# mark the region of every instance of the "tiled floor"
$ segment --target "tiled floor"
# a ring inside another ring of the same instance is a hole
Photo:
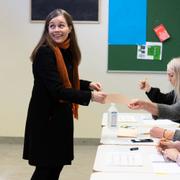
[[[34,169],[33,167],[28,165],[26,161],[21,159],[22,153],[22,144],[6,143],[0,143],[0,180],[30,180],[30,178]],[[91,174],[97,148],[97,145],[75,145],[75,160],[74,160],[72,165],[70,166],[65,166],[61,174],[60,179],[61,180],[89,180]]]

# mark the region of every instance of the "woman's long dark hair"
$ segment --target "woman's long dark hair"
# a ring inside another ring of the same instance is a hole
[[[72,55],[73,61],[74,63],[79,64],[81,59],[81,53],[77,42],[77,38],[75,32],[74,26],[73,24],[71,15],[69,13],[62,9],[56,9],[52,11],[46,18],[44,29],[44,30],[40,39],[40,40],[34,49],[30,57],[32,62],[33,62],[36,56],[36,54],[39,48],[44,45],[48,46],[53,49],[54,45],[51,38],[50,37],[48,31],[49,22],[54,18],[58,16],[63,16],[65,19],[68,25],[71,29],[71,32],[69,33],[70,45],[69,49],[70,49]]]

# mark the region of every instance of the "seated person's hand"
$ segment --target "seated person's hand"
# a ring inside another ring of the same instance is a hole
[[[158,127],[154,127],[150,130],[150,134],[152,137],[161,138],[165,138],[169,140],[172,140],[174,135],[174,131],[165,129],[163,128]]]
[[[176,161],[179,154],[179,151],[178,150],[174,148],[169,148],[171,149],[167,149],[162,152],[162,153],[164,157],[173,161]]]
[[[159,138],[163,138],[164,130],[166,129],[158,127],[154,127],[150,129],[150,134],[152,137]]]
[[[172,141],[164,139],[161,139],[159,142],[158,146],[157,147],[158,151],[161,152],[165,151],[167,149],[172,148],[176,148],[176,143]]]
[[[144,105],[144,101],[142,101],[138,99],[133,99],[129,102],[128,106],[130,109],[134,109],[134,110],[138,109],[142,109]]]
[[[146,91],[144,92],[149,92],[151,88],[151,87],[146,79],[144,80],[140,80],[139,83],[139,87],[140,89]]]

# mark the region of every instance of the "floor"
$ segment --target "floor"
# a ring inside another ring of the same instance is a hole
[[[33,167],[28,165],[26,161],[21,159],[22,153],[22,144],[6,143],[0,143],[0,180],[30,180],[30,178],[34,169]],[[60,179],[61,180],[89,180],[92,172],[92,169],[96,153],[97,147],[97,145],[87,145],[81,144],[83,145],[75,145],[75,159],[72,164],[71,166],[65,166],[61,174]]]

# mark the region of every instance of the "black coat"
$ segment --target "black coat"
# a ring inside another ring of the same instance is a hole
[[[83,105],[88,105],[91,97],[91,93],[89,87],[89,81],[80,80],[80,90],[76,90],[72,88],[64,88],[62,82],[60,81],[57,69],[55,56],[52,50],[48,47],[41,47],[38,52],[36,58],[33,63],[34,87],[33,85],[32,95],[29,106],[25,131],[24,145],[23,158],[29,160],[30,165],[40,165],[57,166],[63,164],[70,164],[74,157],[73,150],[73,124],[72,103],[75,103]],[[61,50],[65,61],[69,77],[71,81],[72,78],[72,70],[71,55],[69,50]],[[64,100],[64,103],[58,101],[60,100]]]

